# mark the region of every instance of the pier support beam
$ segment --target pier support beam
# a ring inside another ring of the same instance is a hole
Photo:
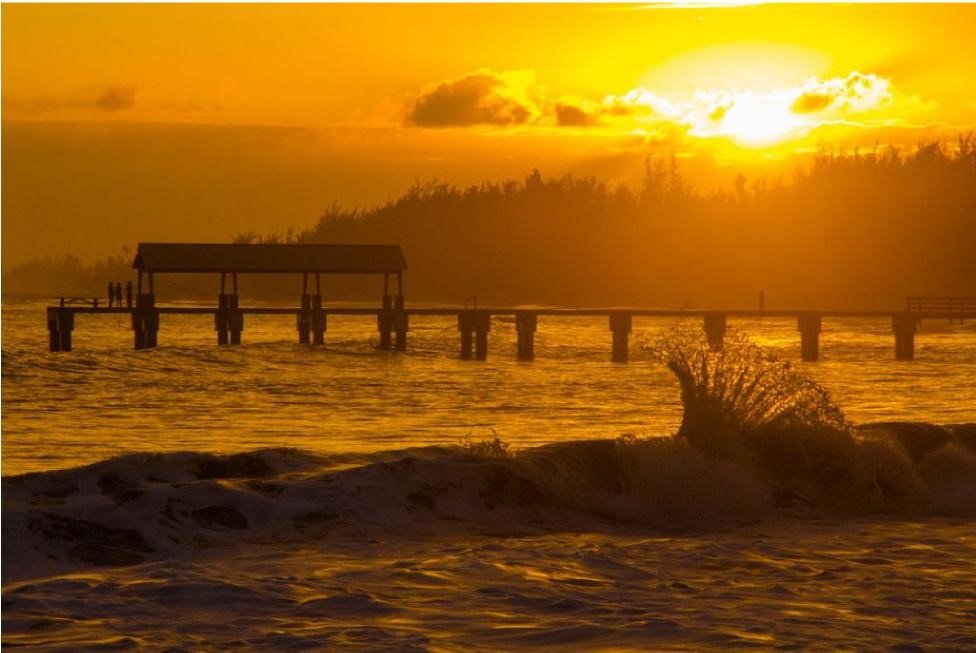
[[[517,336],[517,360],[524,361],[530,361],[534,359],[534,335],[537,329],[538,315],[533,312],[518,311],[515,320]]]
[[[474,318],[475,316],[473,311],[466,311],[458,313],[458,329],[460,336],[460,358],[464,360],[471,359],[473,350]]]
[[[297,317],[298,342],[301,344],[310,344],[310,338],[312,321],[311,314],[311,295],[303,292],[301,296],[301,307]]]
[[[907,312],[893,315],[892,322],[895,338],[895,356],[897,360],[913,360],[915,349],[915,335],[917,328],[917,316]]]
[[[717,312],[709,312],[704,315],[703,325],[707,341],[710,347],[715,351],[719,351],[723,349],[724,343],[724,337],[727,330],[727,318],[726,314]]]
[[[313,345],[320,346],[325,346],[325,333],[327,329],[327,317],[323,309],[323,302],[321,294],[310,295],[309,310],[309,319],[308,323],[311,333],[311,340]],[[306,335],[306,343],[308,340],[308,335]]]
[[[612,361],[624,363],[629,361],[629,335],[632,329],[632,315],[629,313],[612,313],[609,317],[609,326],[612,333]]]
[[[378,316],[378,328],[380,335],[379,349],[391,349],[392,343],[392,336],[394,324],[393,299],[390,294],[383,294],[382,305],[381,311]]]
[[[490,313],[480,311],[476,312],[475,323],[475,356],[476,360],[486,360],[488,351],[488,335],[490,328],[491,317]]]
[[[243,329],[243,313],[239,309],[239,299],[237,294],[219,294],[218,310],[215,315],[215,327],[218,345],[235,345],[241,343],[241,333]]]
[[[814,362],[819,359],[819,338],[822,328],[822,317],[818,314],[800,314],[797,322],[801,337],[801,357],[803,361]]]
[[[71,351],[72,347],[72,334],[74,323],[74,316],[72,312],[62,307],[49,307],[47,310],[47,321],[49,333],[49,351],[53,352],[62,351]]]
[[[408,316],[405,310],[405,304],[403,295],[397,294],[394,299],[394,307],[393,324],[395,337],[394,348],[397,351],[406,351],[407,346]]]
[[[473,340],[473,357],[478,360],[486,360],[488,350],[488,334],[490,330],[490,313],[474,309],[458,312],[458,328],[461,336],[460,357],[466,360],[472,358],[472,338]]]
[[[158,345],[159,312],[155,308],[154,293],[137,293],[136,298],[136,308],[131,314],[134,337],[134,346],[135,350],[154,348]]]

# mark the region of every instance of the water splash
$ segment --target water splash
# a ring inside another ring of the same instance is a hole
[[[742,332],[730,330],[723,348],[714,350],[696,330],[677,328],[650,347],[652,354],[672,371],[679,381],[684,412],[678,434],[699,449],[717,455],[730,455],[746,440],[764,433],[813,429],[849,435],[854,429],[831,399],[827,390],[766,349],[750,341]]]

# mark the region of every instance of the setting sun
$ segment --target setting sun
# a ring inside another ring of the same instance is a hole
[[[774,100],[757,98],[752,92],[746,92],[738,97],[731,106],[724,110],[721,118],[717,121],[721,132],[729,135],[735,140],[743,144],[756,146],[778,142],[791,135],[799,126],[796,118],[789,110],[789,106]]]

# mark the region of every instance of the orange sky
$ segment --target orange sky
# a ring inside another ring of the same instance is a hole
[[[87,257],[109,254],[140,239],[227,239],[236,232],[306,226],[330,203],[376,204],[396,195],[417,178],[465,183],[523,175],[534,167],[553,175],[571,171],[632,183],[639,179],[644,155],[678,156],[692,182],[705,189],[725,184],[735,173],[785,175],[804,155],[820,147],[851,147],[953,137],[976,124],[976,5],[761,5],[723,8],[584,5],[6,5],[2,6],[3,266],[34,256],[73,251]]]

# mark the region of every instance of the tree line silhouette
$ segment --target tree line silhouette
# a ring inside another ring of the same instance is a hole
[[[401,243],[410,266],[406,278],[408,299],[459,303],[473,295],[483,304],[524,304],[754,307],[759,290],[764,289],[768,308],[838,307],[889,308],[903,304],[906,294],[976,295],[976,139],[970,134],[951,144],[923,143],[909,150],[887,147],[845,153],[822,151],[787,182],[738,177],[732,188],[710,193],[698,192],[687,184],[675,159],[646,158],[643,183],[636,190],[585,176],[544,177],[535,169],[523,179],[460,187],[435,181],[417,183],[397,199],[369,210],[330,206],[311,227],[279,235],[239,234],[233,242],[356,243]],[[127,253],[87,266],[70,256],[21,264],[4,275],[5,291],[98,293],[105,279],[132,276]],[[295,279],[243,279],[243,294],[292,298],[298,292]],[[376,298],[376,281],[328,279],[326,288],[333,298]],[[212,278],[165,281],[167,296],[213,296]]]

